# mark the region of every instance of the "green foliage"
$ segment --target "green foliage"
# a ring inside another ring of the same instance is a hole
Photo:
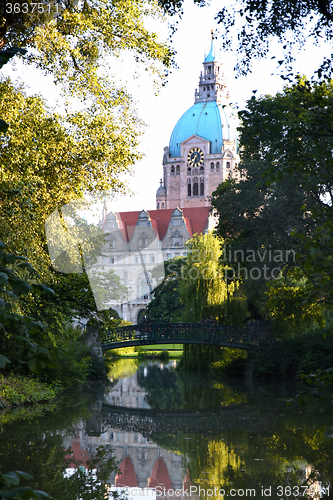
[[[47,326],[22,312],[19,299],[23,296],[30,294],[35,296],[42,293],[52,294],[54,292],[44,285],[36,283],[31,283],[20,277],[20,272],[24,271],[31,277],[36,277],[36,272],[24,257],[6,253],[4,244],[0,241],[0,336],[1,350],[2,354],[0,360],[2,368],[8,363],[12,361],[12,369],[19,369],[21,362],[26,363],[31,371],[38,372],[47,366],[54,367],[54,359],[52,351],[44,344],[39,344],[37,340],[41,332],[45,332]]]
[[[241,270],[241,274],[244,278],[244,292],[248,298],[248,307],[256,309],[262,317],[274,319],[277,333],[294,334],[323,325],[327,318],[331,302],[332,268],[331,263],[333,246],[332,233],[332,179],[333,165],[331,155],[333,139],[332,130],[333,118],[331,102],[333,98],[332,83],[311,84],[305,78],[299,78],[296,83],[275,96],[253,97],[248,101],[246,110],[242,112],[241,142],[242,146],[240,169],[242,176],[240,182],[226,181],[213,194],[212,202],[219,215],[218,234],[227,239],[227,259],[231,266]]]
[[[11,374],[11,375],[5,377],[0,374],[0,407],[3,407],[21,404],[37,402],[54,398],[57,392],[56,387],[52,387],[34,379]]]
[[[181,270],[184,262],[184,258],[176,258],[164,262],[165,276],[164,280],[154,289],[152,301],[147,305],[147,314],[151,320],[166,321],[180,321],[185,311],[185,305],[180,301],[179,292],[181,277]]]
[[[13,47],[12,49],[8,49],[3,51],[0,51],[0,68],[5,64],[15,55],[19,53],[23,55],[27,52],[25,49],[21,49],[17,47]],[[9,126],[4,120],[0,119],[0,132],[7,132]]]
[[[99,106],[98,110],[94,104],[88,105],[81,111],[73,112],[68,111],[63,117],[49,110],[40,96],[26,97],[23,87],[15,88],[8,80],[0,82],[0,113],[11,125],[7,133],[2,136],[1,145],[0,184],[2,195],[0,238],[5,241],[11,251],[27,256],[31,262],[45,277],[48,273],[50,262],[45,239],[45,221],[56,209],[74,200],[80,200],[84,191],[118,190],[122,188],[122,184],[118,180],[119,175],[131,168],[140,157],[137,151],[139,120],[130,114],[130,103],[120,103],[115,107],[115,103],[105,99]],[[77,228],[89,235],[93,229],[86,224],[84,228]],[[14,229],[19,226],[20,232]]]
[[[246,351],[235,349],[224,348],[220,354],[218,361],[215,362],[212,367],[214,371],[222,372],[223,373],[234,376],[243,376],[244,374],[245,366],[247,358],[247,354]]]
[[[203,235],[196,235],[187,242],[188,249],[188,253],[182,269],[182,278],[180,284],[180,296],[182,303],[186,305],[183,317],[183,320],[196,322],[206,317],[212,317],[226,324],[230,324],[228,316],[228,306],[230,313],[235,315],[237,308],[241,313],[241,308],[231,306],[232,297],[239,286],[239,282],[233,276],[229,278],[228,267],[222,259],[222,248],[223,240],[210,233]]]
[[[17,471],[11,471],[4,474],[0,473],[0,499],[14,499],[25,500],[38,499],[49,498],[49,495],[42,491],[38,490],[34,490],[29,487],[19,487],[20,479],[29,480],[33,479],[33,477],[25,472]],[[12,486],[18,486],[15,488],[7,489]]]
[[[264,346],[258,349],[251,354],[254,363],[254,367],[253,376],[275,378],[279,379],[284,378],[294,378],[303,374],[309,376],[317,370],[325,370],[333,367],[333,336],[324,331],[322,332],[309,333],[304,335],[275,342],[271,345]]]
[[[7,6],[2,13],[3,20],[0,29],[0,46],[5,43],[31,49],[26,62],[36,65],[46,73],[52,74],[55,83],[61,83],[66,94],[77,95],[80,99],[95,98],[99,106],[101,99],[121,99],[123,91],[117,89],[104,75],[110,73],[107,63],[108,57],[118,57],[125,49],[137,62],[141,62],[147,68],[161,76],[173,63],[173,52],[167,44],[159,42],[156,34],[145,27],[148,19],[161,17],[162,11],[155,2],[146,3],[140,0],[119,0],[111,2],[107,0],[90,1],[82,3],[72,0],[61,4],[51,0],[43,12],[33,9],[33,1],[9,2],[5,5],[13,6],[12,12]],[[14,4],[19,7],[19,11],[15,13]]]
[[[247,74],[250,70],[254,59],[266,58],[270,49],[270,44],[274,41],[278,41],[283,49],[283,56],[277,62],[277,69],[286,81],[292,74],[292,63],[297,52],[302,49],[306,40],[310,39],[314,45],[318,45],[324,40],[331,42],[333,35],[332,23],[333,15],[329,3],[318,0],[311,1],[305,0],[292,0],[287,3],[283,0],[273,0],[269,2],[262,0],[254,2],[250,0],[243,0],[231,6],[223,7],[217,14],[218,23],[222,25],[223,37],[223,47],[226,51],[231,48],[236,49],[240,57],[235,70],[240,74]],[[329,79],[332,67],[332,60],[325,57],[318,70],[319,77],[324,73]]]

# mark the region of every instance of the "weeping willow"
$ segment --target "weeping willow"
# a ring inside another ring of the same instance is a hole
[[[237,289],[239,285],[237,280],[228,278],[228,269],[222,257],[222,248],[223,242],[221,238],[215,236],[211,233],[203,235],[195,235],[192,239],[187,242],[188,250],[187,257],[183,266],[180,287],[180,297],[183,303],[186,304],[186,311],[184,317],[184,321],[190,321],[197,322],[204,318],[208,318],[212,317],[217,320],[222,321],[226,319],[232,296]]]

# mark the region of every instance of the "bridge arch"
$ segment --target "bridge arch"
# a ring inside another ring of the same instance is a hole
[[[114,331],[110,332],[102,346],[102,350],[109,350],[132,346],[164,344],[196,344],[235,348],[246,350],[254,349],[258,344],[258,324],[248,324],[241,328],[224,325],[218,325],[215,321],[205,320],[198,323],[162,323],[145,320],[138,324],[119,328]]]

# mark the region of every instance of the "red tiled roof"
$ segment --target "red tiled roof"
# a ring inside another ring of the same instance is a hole
[[[129,456],[125,456],[121,462],[119,468],[122,474],[117,475],[115,479],[115,483],[117,487],[137,487],[138,483],[133,464],[131,459]]]
[[[207,226],[207,222],[211,208],[208,207],[181,208],[185,221],[186,227],[191,238],[196,233],[201,234]],[[165,237],[170,221],[173,209],[147,210],[154,231],[161,241]],[[134,211],[130,212],[120,212],[116,214],[121,231],[123,236],[126,241],[130,241],[132,237],[139,217],[140,211]]]
[[[76,463],[79,462],[87,469],[88,468],[88,464],[87,463],[92,457],[91,451],[87,449],[83,449],[81,446],[80,436],[78,434],[76,437],[72,439],[71,448],[71,453],[64,458],[68,459],[72,459],[74,461],[69,464],[71,468],[77,467]]]
[[[167,467],[163,459],[164,458],[159,457],[155,462],[151,475],[148,479],[148,483],[149,487],[154,488],[158,486],[164,487],[167,489],[171,489],[172,485]]]

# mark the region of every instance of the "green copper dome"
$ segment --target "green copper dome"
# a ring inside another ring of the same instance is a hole
[[[180,143],[192,136],[196,135],[211,142],[210,154],[215,154],[220,153],[223,147],[223,140],[235,141],[237,149],[237,133],[238,119],[237,114],[230,105],[214,101],[198,102],[186,111],[178,121],[172,132],[169,145],[169,153],[170,157],[180,157]]]

